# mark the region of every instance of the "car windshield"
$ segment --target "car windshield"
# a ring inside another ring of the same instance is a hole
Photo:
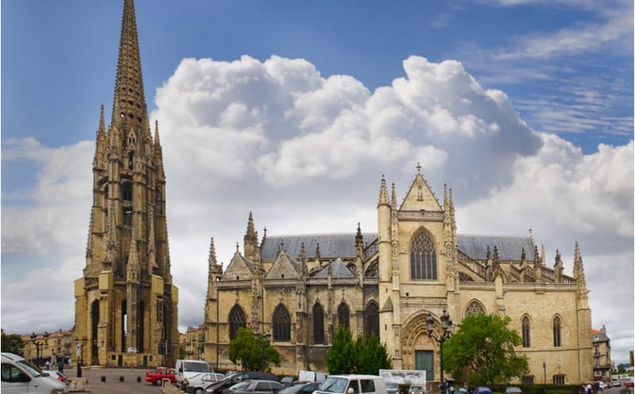
[[[423,387],[422,386],[412,385],[410,386],[410,390],[415,391],[423,391]]]
[[[398,384],[394,383],[387,382],[386,385],[389,388],[398,388]]]
[[[251,382],[249,381],[245,381],[243,382],[237,383],[230,387],[229,389],[235,391],[239,391],[243,390],[247,388]]]
[[[28,373],[36,377],[43,376],[42,371],[36,366],[25,360],[20,360],[16,362],[21,365],[24,369],[26,369]]]
[[[209,365],[205,363],[195,363],[185,362],[184,365],[184,370],[190,371],[193,372],[211,372],[211,369]]]
[[[338,378],[330,377],[325,380],[320,387],[320,391],[330,392],[337,393],[343,393],[346,388],[348,380],[343,378]]]

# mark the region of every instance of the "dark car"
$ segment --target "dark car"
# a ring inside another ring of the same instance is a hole
[[[473,390],[473,394],[492,394],[492,393],[491,389],[487,386],[478,386]]]
[[[223,389],[223,394],[271,394],[276,393],[285,387],[279,382],[274,380],[252,380],[238,383],[224,390]]]
[[[285,388],[278,392],[278,394],[310,394],[314,391],[319,389],[321,383],[315,382],[297,382],[292,385]]]
[[[226,378],[218,382],[213,383],[209,385],[205,388],[205,393],[212,394],[221,394],[224,390],[229,388],[235,384],[243,381],[250,380],[269,380],[278,381],[278,376],[272,373],[262,372],[239,372],[230,375]]]

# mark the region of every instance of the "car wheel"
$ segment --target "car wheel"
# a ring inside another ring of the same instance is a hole
[[[205,391],[201,388],[196,388],[195,393],[196,394],[203,394],[204,392]]]

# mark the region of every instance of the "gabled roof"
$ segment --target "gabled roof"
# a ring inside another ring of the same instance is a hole
[[[337,258],[336,260],[331,263],[331,270],[333,278],[354,278],[355,276],[348,268],[343,262],[341,258]],[[327,265],[324,267],[313,276],[315,278],[327,278],[328,274],[329,266]]]
[[[250,260],[243,257],[240,253],[236,252],[223,275],[223,280],[227,279],[231,280],[239,277],[242,279],[248,279],[252,277],[254,271],[255,263]]]

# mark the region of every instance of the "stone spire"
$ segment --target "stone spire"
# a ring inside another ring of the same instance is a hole
[[[583,264],[579,246],[576,241],[574,252],[574,261],[573,276],[578,288],[578,298],[581,300],[587,300],[588,298],[586,283]]]
[[[361,230],[360,224],[358,221],[358,225],[355,240],[355,245],[358,258],[359,257],[363,257],[363,236]]]
[[[124,6],[121,31],[114,97],[111,126],[116,126],[121,131],[123,120],[134,130],[141,130],[145,133],[149,133],[147,109],[144,92],[139,45],[134,5],[133,0],[124,0]]]
[[[378,205],[389,205],[389,200],[385,177],[382,176]]]
[[[249,215],[247,228],[246,233],[244,237],[244,252],[246,258],[255,262],[259,261],[258,250],[259,252],[258,243],[258,235],[255,229],[252,212],[250,211]]]

